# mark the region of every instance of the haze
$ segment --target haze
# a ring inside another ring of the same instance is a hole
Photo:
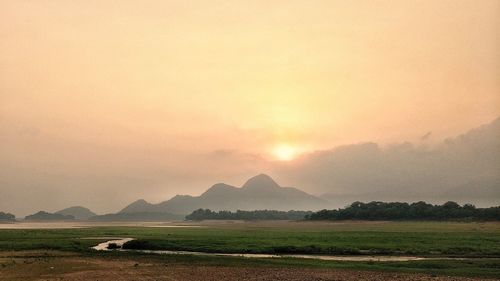
[[[500,1],[182,1],[16,1],[0,1],[0,194],[0,209],[21,216],[40,210],[53,211],[73,205],[83,205],[101,213],[114,212],[140,197],[158,203],[177,194],[199,194],[215,183],[224,182],[239,186],[250,176],[267,172],[283,185],[294,186],[315,195],[328,194],[339,204],[351,200],[419,200],[440,201],[450,199],[482,205],[500,204],[500,134],[498,117],[500,112]],[[468,134],[468,130],[489,124]]]

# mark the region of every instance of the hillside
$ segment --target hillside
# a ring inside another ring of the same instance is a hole
[[[30,215],[26,216],[25,219],[27,221],[65,221],[72,220],[76,219],[74,217],[69,215],[55,214],[50,213],[43,211],[38,211],[40,212]]]
[[[90,218],[91,217],[96,216],[96,214],[87,208],[79,206],[74,206],[58,211],[54,213],[57,214],[68,216],[73,216],[75,219],[80,220],[86,220]]]
[[[15,221],[15,217],[14,215],[10,213],[0,212],[0,223],[3,222],[11,222]]]
[[[327,201],[314,196],[295,188],[279,186],[272,178],[263,174],[261,174],[250,179],[240,188],[222,183],[216,184],[199,196],[178,195],[167,201],[162,202],[158,204],[152,204],[147,202],[142,199],[134,202],[123,209],[119,213],[154,212],[180,214],[188,214],[198,209],[209,209],[215,211],[226,210],[230,211],[243,210],[278,210],[282,211],[295,210],[319,210],[329,207]]]

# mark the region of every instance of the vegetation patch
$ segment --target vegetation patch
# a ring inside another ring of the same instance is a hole
[[[254,220],[301,220],[308,216],[314,213],[310,211],[293,211],[295,210],[288,211],[266,210],[245,211],[239,210],[235,212],[227,211],[220,211],[216,212],[209,209],[199,209],[186,216],[186,220]]]
[[[205,227],[183,228],[115,227],[103,227],[64,229],[0,229],[0,250],[64,250],[93,256],[112,257],[132,255],[178,262],[198,262],[211,265],[300,266],[326,267],[415,272],[433,272],[440,274],[488,276],[500,276],[500,223],[492,222],[477,223],[439,222],[351,222],[334,223],[313,222],[289,222],[278,225],[253,223],[209,225]],[[469,258],[463,261],[451,260],[432,260],[405,262],[343,262],[310,260],[286,258],[280,259],[246,259],[227,257],[197,257],[186,255],[160,255],[156,257],[135,252],[124,252],[118,251],[98,252],[90,248],[109,239],[105,237],[131,237],[137,239],[124,244],[122,248],[131,249],[160,250],[177,250],[219,253],[317,254],[342,255],[405,255],[429,257],[456,257]],[[81,239],[85,237],[95,237],[95,239]]]
[[[455,202],[450,201],[440,205],[434,205],[426,203],[422,201],[410,204],[406,203],[396,202],[387,203],[383,202],[374,201],[369,203],[355,202],[346,208],[334,210],[324,210],[311,214],[305,216],[306,220],[437,220],[441,221],[452,220],[487,221],[500,221],[500,206],[487,208],[476,208],[474,205],[468,204],[461,206]]]

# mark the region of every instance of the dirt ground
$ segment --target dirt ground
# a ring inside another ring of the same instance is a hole
[[[148,260],[143,257],[104,258],[100,257],[84,257],[77,254],[58,252],[0,252],[0,280],[102,280],[124,281],[129,280],[166,280],[173,281],[178,280],[199,281],[250,280],[254,281],[269,280],[277,281],[284,280],[296,281],[303,280],[311,281],[320,280],[403,280],[407,281],[416,280],[432,280],[437,281],[450,280],[481,280],[459,277],[433,277],[428,275],[395,273],[385,273],[364,271],[329,269],[240,267],[207,266],[195,265],[166,264],[156,260]]]

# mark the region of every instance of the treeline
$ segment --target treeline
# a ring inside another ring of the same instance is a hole
[[[227,211],[220,211],[216,212],[209,209],[199,209],[186,216],[186,220],[300,220],[304,219],[308,215],[314,214],[310,211],[293,211],[295,210],[288,211],[266,210],[245,211],[239,210],[235,212]]]
[[[322,210],[306,216],[305,220],[491,220],[500,220],[500,206],[487,208],[476,208],[474,205],[466,204],[462,206],[452,201],[447,202],[442,205],[433,205],[422,201],[410,204],[406,203],[394,202],[387,203],[374,201],[369,203],[355,202],[346,208],[334,210]]]
[[[160,221],[165,221],[180,220],[184,217],[168,213],[141,212],[139,213],[125,213],[109,214],[93,216],[88,219],[90,221],[113,222],[114,221],[118,222],[119,221],[147,221],[151,222]]]
[[[0,222],[15,221],[15,217],[14,215],[10,213],[0,212]]]

